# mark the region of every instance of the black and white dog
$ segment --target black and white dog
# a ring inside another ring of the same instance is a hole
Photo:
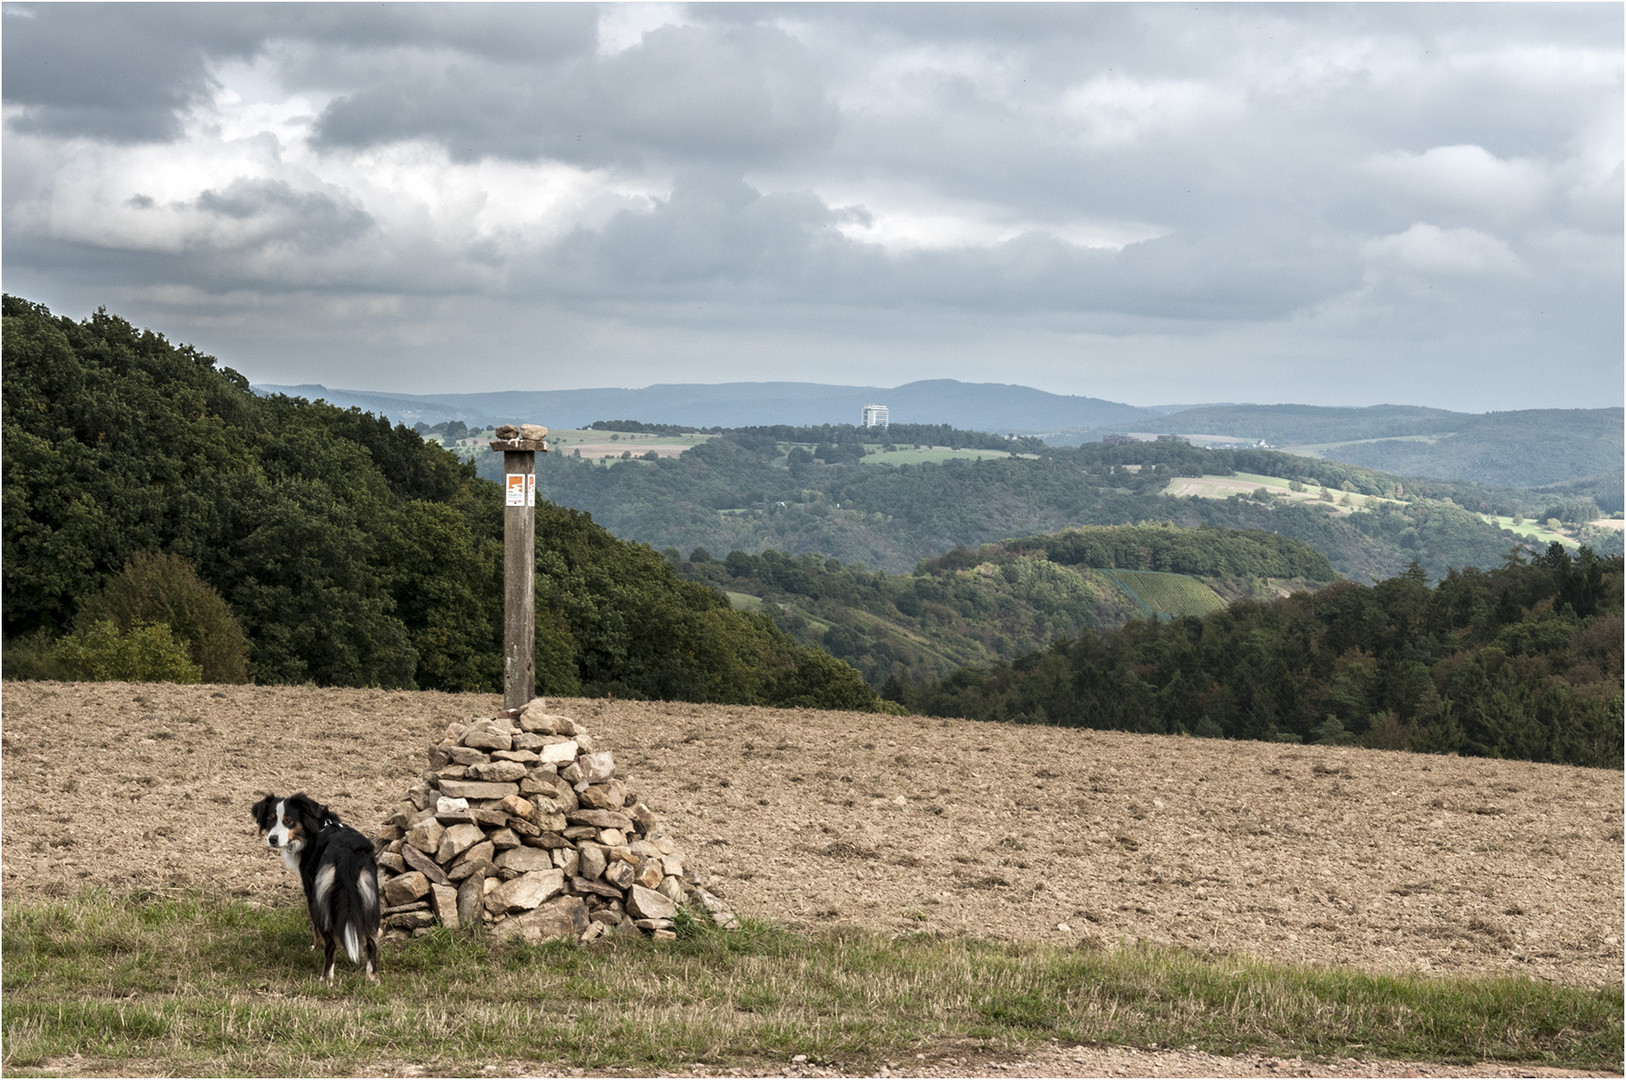
[[[300,876],[316,943],[326,950],[322,979],[333,980],[336,949],[341,942],[352,963],[362,965],[364,955],[367,980],[376,982],[381,918],[377,869],[373,844],[358,831],[342,824],[332,810],[301,793],[285,798],[267,794],[250,809],[268,846],[279,851],[285,864]]]

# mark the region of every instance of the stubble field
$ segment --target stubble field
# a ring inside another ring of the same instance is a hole
[[[1574,984],[1606,985],[1622,978],[1622,774],[1528,763],[998,725],[953,720],[667,703],[559,699],[550,706],[586,724],[675,838],[742,913],[783,921],[1042,940],[1150,941],[1389,972],[1516,973]],[[12,683],[4,684],[3,887],[8,900],[86,888],[209,890],[271,902],[293,899],[294,882],[260,844],[246,808],[260,792],[307,790],[363,829],[375,827],[424,767],[423,752],[449,722],[492,713],[501,703],[493,696],[273,687]]]

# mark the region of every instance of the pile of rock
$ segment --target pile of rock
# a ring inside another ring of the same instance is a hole
[[[548,713],[540,697],[523,709],[449,726],[443,738],[428,750],[429,767],[380,830],[378,857],[386,932],[411,933],[439,923],[455,928],[485,922],[496,932],[535,941],[567,937],[586,942],[608,933],[643,934],[671,940],[680,907],[727,927],[738,923],[719,898],[702,887],[697,869],[686,863],[649,808],[616,775],[614,757],[569,717]]]

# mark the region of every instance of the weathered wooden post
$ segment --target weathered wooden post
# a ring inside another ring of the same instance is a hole
[[[540,425],[500,425],[490,446],[504,453],[505,493],[504,550],[504,708],[520,709],[535,696],[535,518],[535,453],[549,451],[545,439],[548,429]]]

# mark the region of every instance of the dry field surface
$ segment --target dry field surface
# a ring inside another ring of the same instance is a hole
[[[1109,945],[1136,939],[1297,962],[1352,965],[1385,972],[1514,973],[1585,986],[1618,983],[1623,975],[1622,773],[1525,763],[999,725],[952,720],[701,705],[560,699],[551,707],[584,723],[688,856],[740,913],[789,922]],[[247,808],[259,793],[309,791],[363,830],[375,826],[424,767],[423,751],[451,721],[492,714],[496,696],[278,687],[4,683],[0,863],[6,900],[62,894],[83,888],[217,891],[277,905],[297,903],[297,883],[260,844]],[[1181,1073],[1174,1062],[1141,1057],[1114,1065],[1061,1050],[1027,1065],[1052,1075]],[[1260,1074],[1285,1075],[1301,1067],[1258,1061]],[[1248,1059],[1227,1059],[1234,1075],[1249,1075]],[[1428,1065],[1423,1075],[1464,1074]]]

